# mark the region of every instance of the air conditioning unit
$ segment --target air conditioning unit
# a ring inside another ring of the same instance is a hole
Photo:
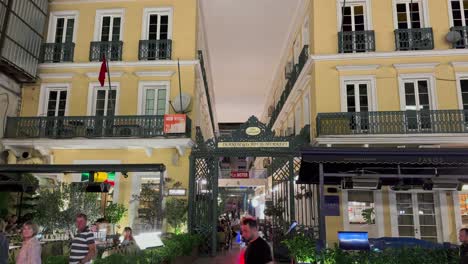
[[[293,62],[287,62],[286,66],[285,67],[285,78],[288,79],[292,77],[292,74],[294,66]]]
[[[381,183],[380,179],[376,178],[348,178],[342,180],[342,189],[373,190],[377,190],[381,188]]]
[[[460,188],[461,184],[458,180],[444,179],[433,179],[432,182],[432,190],[453,190],[451,191],[457,190]]]
[[[272,117],[273,113],[275,109],[275,107],[274,106],[270,106],[268,109],[268,117]]]

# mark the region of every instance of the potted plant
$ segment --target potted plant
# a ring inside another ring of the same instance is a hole
[[[317,260],[316,249],[316,245],[315,240],[309,237],[302,234],[300,234],[291,238],[283,240],[282,242],[287,248],[289,252],[291,258],[294,259],[295,263],[315,263]]]
[[[107,206],[105,210],[105,219],[111,224],[112,228],[112,233],[115,234],[115,225],[119,223],[122,218],[123,218],[127,211],[127,210],[124,205],[116,203],[112,203],[108,205]]]
[[[367,225],[368,224],[375,224],[375,210],[372,206],[372,208],[363,209],[361,213],[362,217],[363,217]]]
[[[188,204],[187,200],[183,199],[173,198],[169,198],[166,202],[166,218],[168,223],[173,229],[175,234],[181,234],[182,232],[183,226],[186,225],[187,219]]]

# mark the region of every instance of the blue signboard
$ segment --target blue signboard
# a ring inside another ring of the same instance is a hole
[[[339,248],[345,250],[369,250],[370,246],[369,247],[368,233],[366,232],[346,232],[342,231],[344,232],[338,232]]]
[[[323,212],[325,216],[340,216],[340,209],[339,200],[339,196],[335,195],[327,195],[323,198],[325,198],[325,203],[323,207]]]

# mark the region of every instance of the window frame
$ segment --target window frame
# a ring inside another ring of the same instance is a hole
[[[71,84],[69,83],[45,83],[41,85],[40,90],[39,104],[38,109],[37,116],[47,116],[47,108],[49,96],[49,92],[52,90],[56,90],[67,91],[67,94],[65,110],[65,115],[63,116],[68,116],[69,108],[71,93]]]
[[[461,85],[461,81],[464,80],[468,80],[468,73],[456,73],[456,80],[457,92],[458,104],[458,108],[461,110],[463,110],[463,102]]]
[[[377,101],[376,86],[376,79],[375,75],[363,75],[359,76],[342,76],[340,84],[341,100],[341,112],[347,113],[348,111],[347,96],[347,92],[346,85],[351,83],[353,84],[364,83],[368,83],[368,112],[378,111]]]
[[[369,30],[373,30],[372,8],[372,5],[370,0],[346,0],[346,6],[349,7],[349,6],[362,5],[364,6],[364,21],[365,31]],[[337,22],[337,32],[341,32],[342,30],[342,16],[343,18],[342,10],[344,2],[344,0],[336,0]]]
[[[453,11],[452,6],[452,2],[454,2],[454,0],[448,0],[448,4],[449,20],[450,27],[454,27]],[[463,9],[465,8],[463,0],[455,0],[458,1]],[[468,23],[466,21],[466,16],[465,19],[461,20],[465,23],[465,26],[468,26]],[[461,12],[462,18],[465,16],[464,12]]]
[[[150,89],[154,89],[153,85],[154,86],[165,86],[166,92],[166,108],[165,113],[168,114],[169,112],[169,102],[171,94],[170,85],[170,81],[140,81],[138,87],[138,105],[137,114],[140,115],[145,115],[145,107],[146,99],[145,101],[146,90]],[[162,88],[155,88],[158,89],[164,89]]]
[[[123,9],[98,9],[97,11],[96,9],[95,21],[94,34],[94,38],[93,36],[94,41],[101,41],[103,17],[110,16],[112,22],[114,17],[120,17],[121,21],[120,20],[120,24],[119,41],[123,41],[124,28],[125,22],[124,24],[125,16],[125,10]]]
[[[148,35],[149,27],[148,29],[150,15],[156,14],[159,15],[168,15],[168,39],[172,41],[173,20],[173,8],[171,7],[161,7],[159,8],[146,8],[144,9],[144,13],[142,19],[142,33],[141,31],[142,40],[148,40]]]
[[[297,135],[300,133],[303,126],[303,122],[302,111],[303,113],[302,106],[302,102],[299,100],[296,104],[296,106],[294,110],[294,127],[295,135]]]
[[[375,191],[371,190],[357,190],[353,189],[351,190],[347,190],[347,197],[346,204],[344,205],[346,208],[348,213],[346,222],[347,220],[348,225],[360,225],[365,223],[351,223],[349,217],[349,201],[350,203],[349,196],[350,192],[367,192],[371,193],[374,206],[375,219],[376,218],[378,217],[377,216],[375,212],[376,206],[376,195]],[[377,223],[376,219],[373,221],[375,221],[372,225],[376,225]]]
[[[420,7],[420,10],[421,28],[427,28],[431,27],[430,22],[428,1],[426,0],[413,0],[413,3],[419,3]],[[411,3],[411,0],[392,0],[393,17],[394,27],[395,30],[398,29],[398,23],[397,10],[396,5],[400,3]]]
[[[72,40],[73,43],[76,43],[77,31],[79,24],[79,11],[60,11],[56,12],[50,12],[48,30],[47,39],[47,43],[54,43],[55,41],[57,19],[63,18],[67,19],[74,18],[75,22],[74,23],[73,35]],[[65,33],[64,36],[66,35]]]
[[[306,125],[310,125],[311,123],[311,118],[310,101],[310,93],[308,92],[303,95],[303,103],[302,101],[303,107],[303,124]]]
[[[100,90],[109,90],[108,86],[101,87],[100,83],[91,83],[89,84],[88,93],[87,115],[88,116],[95,116],[96,106],[97,91]],[[117,116],[119,113],[119,109],[120,87],[120,83],[118,82],[113,82],[112,85],[112,90],[116,90],[115,107],[114,105],[115,111],[114,116]]]
[[[405,82],[410,81],[417,81],[424,80],[428,81],[428,83],[430,110],[438,110],[437,103],[436,86],[435,78],[434,74],[399,74],[398,79],[399,83],[400,111],[406,111],[406,101]]]

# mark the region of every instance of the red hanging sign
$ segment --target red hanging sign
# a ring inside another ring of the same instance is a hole
[[[186,126],[187,116],[184,114],[167,114],[165,115],[164,116],[164,133],[167,134],[182,134],[186,132]]]

